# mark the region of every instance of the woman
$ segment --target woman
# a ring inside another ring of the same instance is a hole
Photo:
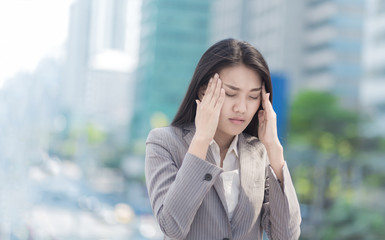
[[[262,239],[263,229],[270,239],[298,239],[300,234],[300,209],[290,175],[284,160],[282,147],[277,136],[276,115],[271,104],[272,86],[268,67],[262,55],[250,44],[232,39],[226,39],[215,44],[204,53],[197,66],[185,97],[170,127],[152,129],[146,142],[146,182],[153,211],[166,239],[187,239],[205,240],[220,239],[249,240]]]

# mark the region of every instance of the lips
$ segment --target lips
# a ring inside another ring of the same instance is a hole
[[[242,118],[232,118],[228,119],[234,124],[239,125],[244,123],[246,121]]]

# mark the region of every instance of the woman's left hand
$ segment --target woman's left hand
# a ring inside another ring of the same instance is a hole
[[[266,93],[265,85],[263,83],[262,90],[262,103],[263,109],[258,112],[259,125],[258,132],[258,136],[260,140],[264,145],[267,149],[281,146],[279,139],[278,140],[276,114],[269,99],[271,93]]]
[[[258,132],[258,137],[265,147],[269,158],[270,164],[277,177],[281,182],[281,188],[283,181],[283,174],[282,167],[284,166],[284,162],[283,149],[278,138],[277,129],[277,120],[276,114],[269,99],[271,93],[266,93],[265,87],[263,83],[262,92],[262,103],[263,109],[258,112],[259,125]]]

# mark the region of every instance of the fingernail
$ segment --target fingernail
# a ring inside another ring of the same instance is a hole
[[[218,73],[215,73],[214,77],[219,77]]]

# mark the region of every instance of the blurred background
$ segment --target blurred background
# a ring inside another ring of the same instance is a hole
[[[286,158],[299,198],[303,218],[301,239],[385,239],[385,178],[385,1],[381,0],[237,0],[6,0],[0,2],[0,240],[81,239],[162,239],[162,235],[153,217],[145,186],[144,171],[145,140],[150,129],[170,124],[184,95],[198,60],[207,48],[219,40],[229,37],[249,41],[265,56],[272,74],[274,107],[278,116],[279,137],[284,145]]]

